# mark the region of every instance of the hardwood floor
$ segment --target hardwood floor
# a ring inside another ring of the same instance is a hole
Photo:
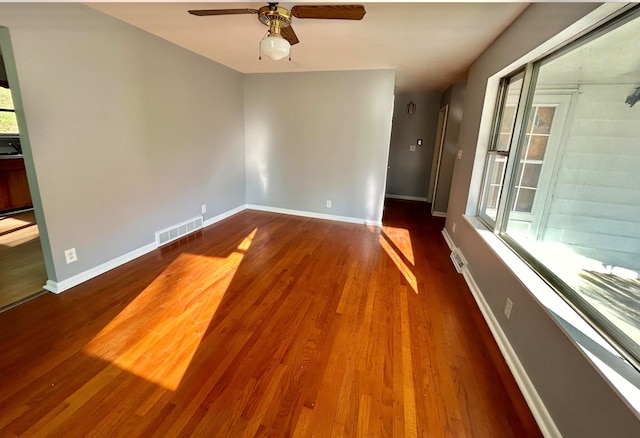
[[[455,272],[440,232],[444,220],[430,217],[426,204],[389,201],[382,228],[281,215],[247,210],[170,246],[154,252],[59,295],[47,294],[0,314],[0,436],[204,436],[208,437],[275,436],[323,437],[327,436],[536,437],[541,435],[461,276]]]
[[[47,279],[37,225],[33,211],[10,214],[0,214],[0,310],[4,307],[20,301],[40,292]]]

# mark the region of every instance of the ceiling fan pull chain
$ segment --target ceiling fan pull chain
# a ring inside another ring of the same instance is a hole
[[[258,43],[259,53],[259,60],[262,60],[262,47],[261,42]],[[269,35],[270,33],[270,29],[269,31],[268,29],[263,38]]]

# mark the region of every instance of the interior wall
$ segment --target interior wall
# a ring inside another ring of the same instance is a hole
[[[50,245],[49,263],[51,280],[62,281],[153,242],[155,231],[201,214],[201,204],[208,204],[205,219],[245,204],[244,133],[242,75],[229,69],[80,4],[35,4],[1,3],[0,8],[0,25],[6,26],[10,34],[16,70],[15,84],[21,97],[21,115],[27,122],[27,141],[21,142],[30,167],[30,186],[38,186],[41,203],[36,212],[45,214],[38,220]],[[63,252],[75,247],[79,261],[67,265]]]
[[[428,188],[431,171],[431,164],[434,151],[434,145],[437,123],[440,95],[436,92],[400,92],[396,94],[391,135],[386,190],[386,195],[414,198],[418,200],[427,200]],[[411,100],[416,104],[416,110],[414,114],[407,114],[407,105]],[[422,139],[422,146],[417,146],[417,139]],[[415,150],[411,150],[412,145]]]
[[[244,83],[247,195],[247,204],[338,216],[376,223],[381,222],[391,125],[395,74],[393,70],[267,74],[246,74]],[[326,200],[332,200],[332,208],[326,208]]]
[[[497,92],[497,83],[489,81],[491,77],[597,8],[599,4],[584,4],[538,3],[530,6],[483,54],[472,66],[468,78],[463,120],[460,131],[459,146],[463,151],[463,158],[457,161],[454,171],[446,229],[467,260],[469,270],[481,292],[562,435],[567,437],[640,436],[640,421],[594,367],[561,327],[502,262],[472,227],[462,218],[463,213],[475,214],[480,187],[481,175],[487,148],[488,132],[481,123],[484,111],[490,120],[494,104],[488,100]],[[502,313],[507,296],[514,302],[510,321]]]

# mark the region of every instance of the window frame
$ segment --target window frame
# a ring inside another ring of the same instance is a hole
[[[489,169],[489,156],[497,156],[502,157],[506,160],[505,167],[502,178],[502,187],[504,187],[509,168],[511,149],[516,137],[514,132],[509,142],[509,148],[505,151],[499,151],[498,146],[501,130],[501,124],[508,97],[508,90],[510,85],[521,79],[523,80],[522,88],[516,106],[514,122],[512,127],[516,126],[518,114],[522,105],[522,91],[526,82],[525,78],[527,70],[527,65],[507,75],[501,79],[492,120],[492,124],[488,154],[484,169],[478,216],[485,224],[491,228],[496,228],[499,222],[500,208],[504,193],[502,189],[498,195],[495,219],[486,214],[486,205],[489,187],[487,185]]]
[[[614,347],[636,370],[640,371],[640,344],[634,341],[618,327],[596,310],[577,292],[548,268],[507,233],[507,223],[517,195],[512,182],[516,176],[526,136],[527,124],[534,101],[538,72],[541,65],[558,58],[584,44],[601,37],[630,21],[640,18],[640,6],[636,6],[600,25],[547,54],[528,63],[501,78],[491,125],[491,131],[488,150],[486,154],[478,207],[475,216],[548,285],[596,331]],[[508,87],[520,74],[524,78],[518,101],[509,149],[505,152],[497,150],[502,115],[505,107]],[[506,164],[498,201],[495,220],[486,214],[486,201],[490,184],[489,178],[490,163],[494,156],[506,156]]]

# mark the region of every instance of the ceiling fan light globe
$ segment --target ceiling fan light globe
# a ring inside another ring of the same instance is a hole
[[[280,35],[269,35],[261,40],[260,44],[262,52],[263,53],[270,58],[274,60],[279,60],[289,56],[290,50],[290,43]]]

